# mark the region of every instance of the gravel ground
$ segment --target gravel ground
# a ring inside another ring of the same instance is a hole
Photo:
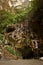
[[[0,61],[0,65],[43,65],[43,61],[39,60],[31,59],[27,60],[16,60],[4,61]]]

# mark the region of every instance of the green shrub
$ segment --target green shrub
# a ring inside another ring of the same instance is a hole
[[[3,36],[4,35],[0,34],[0,40],[3,40]]]
[[[10,46],[7,46],[6,49],[12,54],[17,56],[21,56],[21,54],[15,50]]]
[[[7,25],[12,24],[19,23],[17,22],[22,22],[23,20],[23,22],[27,19],[29,19],[29,16],[28,16],[31,11],[31,7],[30,9],[28,8],[23,11],[19,13],[15,14],[10,13],[3,10],[0,10],[0,32],[3,32],[1,31],[5,29]]]

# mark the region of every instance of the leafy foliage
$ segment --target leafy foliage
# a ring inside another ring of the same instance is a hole
[[[3,36],[4,35],[0,34],[0,40],[3,40]]]
[[[28,20],[28,16],[31,10],[32,9],[27,9],[29,8],[25,9],[26,10],[16,14],[14,14],[1,10],[0,13],[0,32],[3,32],[1,31],[5,29],[7,25],[12,24],[19,23],[17,22],[22,22],[23,21],[24,22],[27,18]]]
[[[6,49],[12,54],[17,56],[21,56],[21,54],[19,53],[10,46],[6,47]]]

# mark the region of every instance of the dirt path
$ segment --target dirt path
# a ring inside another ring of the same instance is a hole
[[[33,59],[31,60],[17,60],[5,61],[0,61],[0,65],[43,65],[43,61],[39,60],[35,60]]]

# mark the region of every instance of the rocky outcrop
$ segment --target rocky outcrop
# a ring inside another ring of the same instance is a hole
[[[13,46],[18,47],[18,48],[23,46],[26,46],[29,43],[29,36],[28,35],[29,33],[27,31],[28,31],[28,29],[26,29],[27,28],[27,25],[24,24],[20,24],[20,23],[19,24],[15,24],[15,25],[14,24],[12,29],[12,26],[9,26],[6,28],[7,31],[6,31],[5,38],[6,38],[6,40],[8,40],[8,44],[12,44]],[[11,27],[9,30],[9,27]],[[14,30],[13,29],[14,29]],[[9,31],[10,30],[10,31]]]
[[[31,41],[30,41],[30,35],[29,34],[30,34],[28,29],[28,24],[27,23],[18,23],[13,25],[13,26],[12,25],[7,26],[7,29],[9,29],[9,30],[6,31],[4,39],[5,38],[5,40],[7,40],[7,44],[4,44],[6,46],[6,45],[13,47],[13,50],[15,48],[17,51],[21,52],[21,53],[23,56],[22,56],[22,59],[24,57],[25,59],[27,57],[29,58],[28,53],[30,55],[31,53],[30,52],[32,51],[31,47],[27,47],[30,46],[30,43]],[[27,48],[27,50],[25,51],[25,48]],[[12,30],[12,26],[14,30]],[[9,29],[9,27],[11,28]],[[11,30],[9,31],[9,30]],[[6,43],[6,41],[5,42]],[[21,51],[20,50],[21,50]],[[9,55],[8,55],[9,56]],[[25,55],[25,56],[24,56]]]

